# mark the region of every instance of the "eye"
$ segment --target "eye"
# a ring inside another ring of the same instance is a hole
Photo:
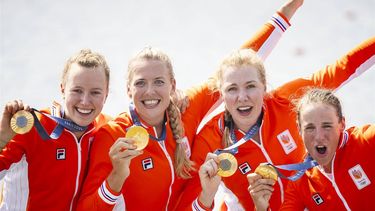
[[[161,86],[165,84],[165,82],[163,80],[159,79],[158,79],[154,81],[154,84],[158,86]]]
[[[102,93],[102,91],[96,90],[94,91],[92,91],[91,94],[94,95],[101,95]]]
[[[84,92],[80,89],[72,89],[71,92],[79,94],[83,93]]]
[[[237,91],[237,87],[232,86],[230,87],[229,87],[225,90],[228,92],[233,92]]]
[[[313,126],[307,126],[304,128],[305,132],[311,132],[315,130],[315,127]]]
[[[256,87],[255,84],[249,84],[245,87],[248,89],[251,89]]]
[[[138,87],[142,87],[145,86],[145,81],[141,80],[139,80],[135,82],[134,85],[134,86]]]

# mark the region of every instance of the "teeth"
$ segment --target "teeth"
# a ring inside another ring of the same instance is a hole
[[[238,110],[244,111],[250,109],[250,106],[247,106],[243,107],[238,107]]]
[[[324,146],[315,146],[319,149],[324,149],[326,147]]]
[[[77,110],[81,113],[87,114],[91,112],[93,110],[91,109],[87,109],[77,108]]]
[[[144,100],[144,104],[147,105],[153,105],[158,103],[158,100]]]

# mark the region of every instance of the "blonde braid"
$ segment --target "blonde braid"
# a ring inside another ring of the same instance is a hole
[[[184,149],[183,150],[182,142],[182,138],[184,138],[184,128],[181,119],[181,115],[179,110],[177,106],[170,99],[170,103],[167,109],[169,120],[170,126],[172,130],[173,136],[176,141],[175,158],[175,170],[178,176],[182,178],[186,179],[191,177],[190,171],[195,169],[193,167],[193,162],[188,158]]]

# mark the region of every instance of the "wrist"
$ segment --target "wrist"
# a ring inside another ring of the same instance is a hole
[[[211,194],[204,191],[202,191],[199,196],[198,199],[199,204],[203,206],[208,209],[209,208],[211,208],[212,209],[214,201],[215,194]]]

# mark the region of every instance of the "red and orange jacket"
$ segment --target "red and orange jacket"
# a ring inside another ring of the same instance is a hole
[[[0,175],[3,177],[11,165],[20,161],[25,155],[28,166],[28,177],[22,180],[28,180],[29,188],[29,193],[27,207],[28,210],[71,210],[75,208],[82,185],[86,169],[90,146],[94,138],[93,134],[96,132],[99,127],[108,121],[109,117],[105,115],[100,114],[95,121],[88,128],[79,141],[73,133],[65,129],[59,138],[54,140],[52,139],[46,141],[41,138],[34,126],[29,133],[21,135],[17,135],[8,143],[0,154]],[[47,132],[51,133],[57,123],[50,118],[43,115],[39,115],[40,121]],[[47,109],[42,111],[49,114],[51,110]],[[9,199],[9,201],[17,201],[21,199]]]
[[[143,150],[143,154],[132,159],[130,167],[130,175],[126,180],[123,186],[121,193],[116,193],[110,189],[106,183],[106,179],[112,169],[112,164],[108,155],[109,150],[113,143],[120,137],[124,137],[126,133],[126,129],[130,127],[134,124],[131,116],[127,113],[122,113],[114,121],[102,127],[97,134],[91,150],[90,163],[88,174],[79,203],[78,210],[112,210],[115,206],[128,210],[161,210],[172,209],[176,202],[175,201],[180,194],[185,180],[177,177],[174,170],[174,161],[176,144],[168,120],[166,124],[166,136],[165,140],[160,142],[150,139],[147,147]],[[218,94],[212,94],[206,85],[189,91],[190,105],[183,115],[184,125],[187,137],[191,142],[200,121],[204,116],[208,110],[219,98]],[[140,119],[142,126],[147,130],[150,135],[157,137],[156,129],[144,122]],[[194,115],[194,119],[187,121],[185,114]]]
[[[107,125],[98,133],[91,152],[89,172],[79,203],[78,209],[85,210],[95,209],[100,210],[122,209],[133,210],[175,210],[183,190],[186,180],[176,177],[173,166],[175,143],[169,125],[166,125],[167,131],[167,137],[163,144],[150,140],[148,145],[144,150],[143,154],[133,159],[131,165],[131,173],[125,182],[123,187],[121,193],[116,193],[109,188],[105,181],[112,169],[112,166],[108,156],[109,149],[118,137],[123,137],[127,128],[134,124],[129,114],[124,113],[119,116],[115,122]],[[190,106],[182,115],[182,119],[184,123],[185,132],[190,144],[194,140],[198,126],[209,110],[215,102],[219,102],[219,93],[213,93],[205,86],[198,89],[192,89],[188,91]],[[269,49],[275,46],[281,35],[286,30],[277,29],[271,24],[265,24],[255,36],[243,45],[243,48],[250,48],[261,51],[261,57],[266,58],[270,51]],[[143,125],[151,135],[155,136],[155,129],[143,122]],[[274,15],[285,22],[281,15]]]
[[[372,200],[375,195],[375,158],[374,154],[375,148],[375,125],[368,125],[361,127],[352,127],[348,129],[342,134],[340,143],[333,159],[332,166],[332,171],[331,178],[318,167],[315,167],[307,171],[299,180],[289,183],[285,191],[285,200],[282,206],[282,210],[302,210],[306,208],[310,210],[367,210],[373,208],[374,204]]]
[[[316,86],[335,89],[340,87],[359,75],[370,67],[375,63],[375,37],[364,42],[334,63],[315,73],[309,78],[302,78],[291,81],[271,92],[265,97],[263,109],[264,114],[262,123],[260,129],[260,137],[261,145],[251,139],[238,148],[238,152],[235,156],[238,162],[238,168],[236,172],[233,176],[226,178],[222,178],[224,185],[226,204],[228,208],[236,210],[250,210],[254,209],[253,203],[247,189],[248,185],[246,175],[252,172],[260,163],[267,162],[277,165],[301,162],[306,152],[298,131],[296,123],[296,115],[293,111],[292,99],[297,98],[303,94],[304,88],[312,86]],[[203,163],[208,152],[213,152],[217,149],[222,149],[223,116],[223,112],[217,115],[207,123],[196,137],[192,151],[192,160],[197,163],[196,169]],[[186,207],[193,202],[201,191],[198,174],[195,177],[189,181],[182,197],[181,207]],[[273,194],[270,200],[270,209],[279,209],[284,198],[284,190],[288,181],[279,179],[274,188]],[[245,135],[242,131],[236,131],[237,141]],[[197,206],[196,201],[193,205],[194,210]],[[282,172],[287,175],[290,172]]]

